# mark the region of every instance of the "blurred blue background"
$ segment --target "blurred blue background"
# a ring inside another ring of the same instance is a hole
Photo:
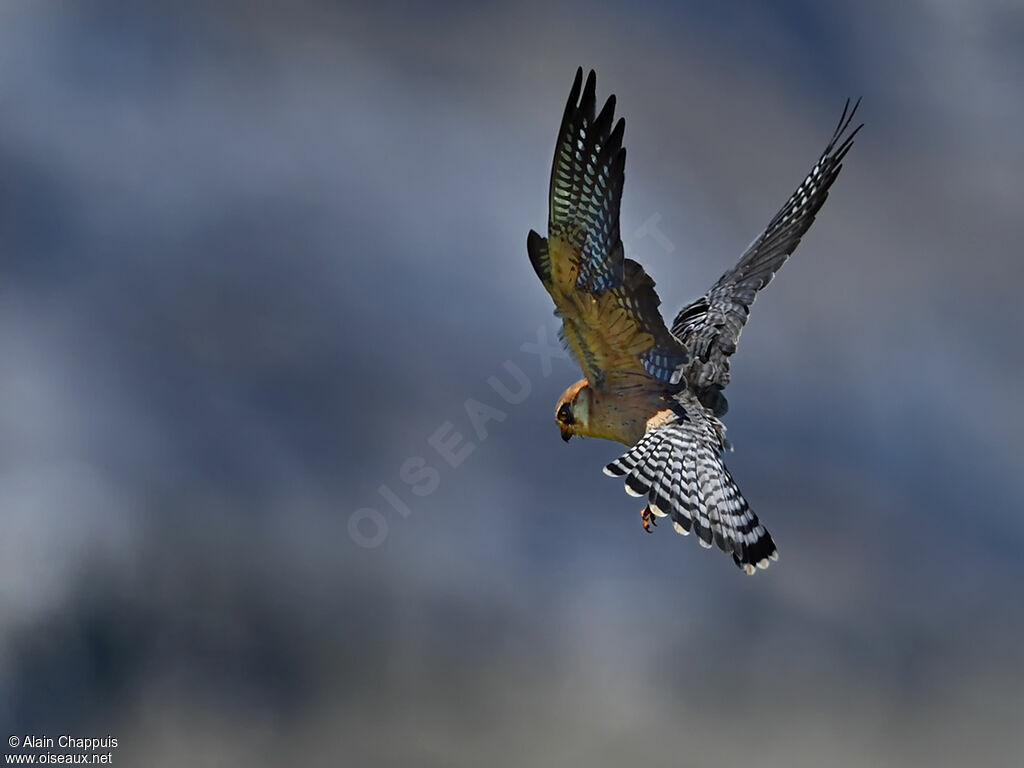
[[[6,3],[0,6],[0,288],[0,722],[8,733],[118,737],[118,765],[731,766],[1017,765],[1024,742],[1024,526],[1021,247],[1024,12],[1016,2],[918,2],[895,5],[795,2],[480,5],[469,3]],[[752,579],[663,526],[646,537],[634,501],[599,471],[622,447],[601,441],[562,442],[552,418],[556,397],[579,373],[567,357],[545,362],[522,344],[553,339],[552,306],[525,257],[526,230],[545,227],[548,174],[560,115],[577,65],[598,70],[598,99],[616,92],[630,150],[622,215],[627,249],[654,277],[669,316],[730,267],[806,173],[829,137],[847,96],[862,96],[863,129],[826,206],[789,265],[759,299],[735,360],[728,419],[733,474],[779,544],[781,561]],[[470,454],[455,468],[430,444],[457,432]],[[505,402],[487,379],[520,388],[507,363],[527,380],[522,402]],[[478,435],[465,403],[499,409]]]

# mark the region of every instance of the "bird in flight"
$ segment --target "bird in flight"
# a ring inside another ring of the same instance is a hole
[[[858,104],[847,104],[829,143],[805,179],[740,258],[705,294],[682,309],[669,327],[661,316],[654,282],[637,262],[625,257],[619,230],[626,150],[622,146],[624,119],[614,121],[615,95],[596,113],[596,74],[591,70],[584,85],[582,67],[576,73],[558,135],[550,181],[548,232],[546,239],[531,229],[527,242],[530,261],[555,304],[563,339],[581,365],[584,377],[561,394],[554,416],[565,442],[575,435],[602,438],[632,447],[604,469],[607,475],[624,477],[627,494],[648,499],[641,513],[642,525],[649,533],[657,518],[668,516],[678,534],[693,533],[703,547],[719,546],[749,575],[778,558],[775,542],[748,505],[721,458],[728,445],[721,419],[728,406],[723,391],[730,379],[730,360],[758,291],[767,285],[801,240],[823,204],[861,125],[848,131]]]

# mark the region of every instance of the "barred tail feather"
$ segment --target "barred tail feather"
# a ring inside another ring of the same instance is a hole
[[[604,468],[607,475],[625,477],[626,492],[634,496],[646,496],[653,513],[670,517],[677,532],[685,535],[692,531],[702,547],[709,548],[714,545],[732,556],[736,565],[750,575],[778,557],[772,538],[750,508],[722,460],[719,445],[710,440],[706,431],[688,418],[650,431],[629,451]]]
[[[643,451],[637,455],[637,460],[635,465],[625,477],[625,489],[628,494],[635,497],[642,497],[648,494],[650,486],[656,476],[654,472],[659,465],[659,460],[656,454],[660,445],[655,441],[649,441]]]
[[[689,481],[690,496],[693,520],[693,529],[699,545],[704,548],[711,548],[713,538],[710,518],[708,514],[707,501],[705,496],[703,479],[701,474],[702,468],[694,445],[687,448],[687,454],[683,464],[687,467],[686,474]]]
[[[643,456],[651,442],[651,433],[647,433],[631,450],[606,466],[603,470],[605,474],[615,477],[621,477],[626,475],[634,468],[641,457]]]

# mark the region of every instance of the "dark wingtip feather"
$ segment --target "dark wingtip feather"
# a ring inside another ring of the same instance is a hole
[[[591,123],[593,121],[596,104],[596,74],[594,70],[590,70],[584,88],[582,98],[580,105],[580,110]]]
[[[547,245],[547,241],[537,232],[531,229],[528,234],[527,245],[528,254],[531,264],[535,270],[536,274],[545,285],[550,282],[550,262]]]
[[[598,137],[606,136],[611,126],[615,105],[615,96],[609,97],[601,111],[594,122],[592,129],[595,140],[599,140]],[[609,146],[611,142],[609,137],[605,142],[605,147]]]
[[[578,67],[573,82],[568,100],[568,105],[571,107],[575,107],[578,103],[583,81],[583,72],[582,67]]]
[[[582,84],[583,72],[582,67],[578,67],[575,76],[566,104],[560,129],[560,135],[564,132],[565,126],[568,124],[577,108]]]
[[[833,135],[824,154],[831,154],[835,163],[839,163],[852,146],[854,138],[865,124],[861,123],[841,141],[837,149],[837,144],[849,128],[861,102],[861,98],[859,97],[850,109],[850,98],[847,99],[844,109]]]
[[[616,123],[606,142],[606,148],[609,153],[617,151],[622,148],[622,143],[625,127],[625,119],[620,117]]]
[[[861,100],[859,97],[851,110],[850,105],[850,98],[847,98],[841,115],[833,135],[833,141],[837,140],[847,128],[852,120],[859,106]]]

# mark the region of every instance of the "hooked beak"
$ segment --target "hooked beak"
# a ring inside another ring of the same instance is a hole
[[[572,433],[563,429],[561,432],[561,436],[564,442],[569,442],[572,436]]]

